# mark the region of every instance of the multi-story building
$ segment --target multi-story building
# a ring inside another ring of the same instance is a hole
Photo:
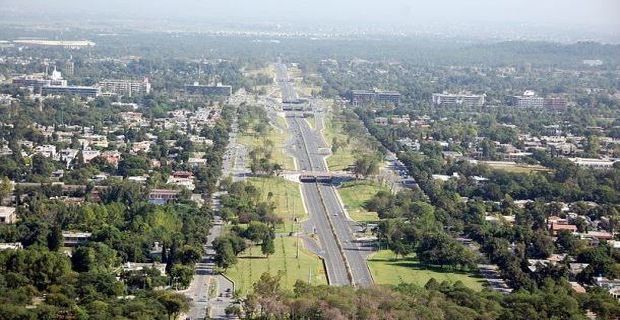
[[[63,241],[63,246],[68,247],[75,247],[85,243],[89,240],[92,235],[90,232],[80,232],[66,231],[62,231]]]
[[[523,95],[519,96],[511,96],[510,101],[511,105],[516,107],[531,108],[540,108],[544,107],[545,99],[541,97],[537,96],[535,92],[530,90],[526,90]]]
[[[103,92],[112,93],[125,96],[144,95],[149,94],[151,90],[151,85],[147,77],[142,81],[120,80],[107,80],[99,82],[99,86]]]
[[[62,74],[54,68],[52,75],[48,78],[47,74],[39,75],[29,75],[13,79],[12,82],[15,86],[32,88],[35,94],[41,94],[42,88],[48,86],[67,86],[67,81],[62,78]]]
[[[566,107],[567,103],[565,99],[561,97],[549,97],[544,99],[544,106],[545,108],[554,109],[562,109]]]
[[[432,100],[433,104],[437,106],[448,107],[454,107],[458,106],[469,107],[480,107],[484,105],[485,101],[485,95],[459,94],[436,93],[432,95]]]
[[[400,93],[393,91],[379,91],[375,90],[375,98],[377,102],[383,103],[387,102],[395,104],[399,104],[400,103],[401,95]]]
[[[43,86],[41,90],[41,95],[74,95],[84,97],[98,97],[101,93],[101,89],[96,87],[78,86]]]
[[[372,102],[387,103],[392,103],[396,104],[400,103],[401,95],[400,93],[393,91],[383,91],[374,89],[376,90],[369,91],[371,90],[352,90],[350,99],[351,103],[368,103]]]
[[[376,94],[372,91],[364,90],[352,90],[351,95],[351,103],[368,103],[373,101]]]
[[[218,96],[223,96],[227,97],[232,95],[232,86],[219,84],[215,85],[200,85],[196,82],[191,85],[185,85],[185,91],[187,94],[194,95]]]

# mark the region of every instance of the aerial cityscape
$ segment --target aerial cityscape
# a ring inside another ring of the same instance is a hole
[[[420,319],[620,319],[620,3],[613,0],[534,0],[338,1],[239,0],[226,3],[207,1],[0,0],[0,320],[27,319],[327,319],[331,320]]]

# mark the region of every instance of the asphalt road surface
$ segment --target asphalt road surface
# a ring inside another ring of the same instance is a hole
[[[336,277],[333,282],[330,277],[330,284],[340,284],[341,274],[347,272],[345,263],[338,263],[346,260],[353,278],[353,284],[363,286],[373,284],[365,256],[372,248],[364,245],[364,243],[356,241],[353,233],[357,225],[348,220],[336,193],[335,187],[329,184],[302,183],[302,188],[308,209],[321,240],[323,249],[329,249],[334,252],[325,258],[328,266],[328,276]],[[299,170],[324,172],[328,171],[323,155],[319,154],[318,149],[326,147],[320,133],[310,128],[305,120],[295,117],[288,117],[289,127],[296,141],[296,155],[299,165]],[[338,241],[341,245],[346,259],[342,258],[342,254],[337,246]],[[335,228],[335,238],[331,230],[330,223]],[[351,284],[350,280],[347,284]]]

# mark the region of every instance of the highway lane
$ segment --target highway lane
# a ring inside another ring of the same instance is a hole
[[[350,268],[355,285],[367,286],[373,283],[367,264],[366,257],[361,253],[372,250],[372,247],[365,246],[357,241],[353,235],[352,224],[344,214],[344,211],[336,193],[337,191],[334,186],[326,184],[319,184],[320,192],[326,207],[325,213],[330,220],[336,231],[336,235],[342,245],[345,256]],[[308,126],[307,122],[296,119],[295,124],[301,134],[304,136],[308,150],[310,169],[305,170],[329,171],[324,161],[324,156],[318,153],[318,149],[325,147],[321,134]]]
[[[334,187],[330,185],[311,183],[302,183],[302,192],[310,216],[310,220],[319,236],[327,270],[328,278],[331,285],[341,285],[350,284],[366,286],[373,283],[363,251],[367,249],[358,244],[354,237],[351,222],[347,219]],[[305,171],[328,171],[324,156],[317,151],[327,146],[321,132],[311,128],[305,120],[297,118],[298,113],[287,112],[288,128],[293,140],[292,154],[297,158],[298,170]],[[297,98],[294,86],[288,77],[286,66],[282,64],[276,64],[276,78],[282,92],[282,101],[290,101]],[[322,127],[322,122],[318,127]]]
[[[347,285],[351,284],[345,260],[339,248],[338,241],[332,232],[327,212],[322,202],[318,184],[313,183],[302,183],[301,187],[306,206],[309,213],[311,222],[314,226],[314,231],[318,234],[322,250],[321,255],[324,259],[328,278],[330,285]],[[295,118],[288,117],[287,121],[293,137],[293,142],[296,147],[293,153],[298,161],[299,170],[312,171],[313,167],[311,159],[308,156],[307,151],[304,146],[307,142],[301,132],[299,122],[305,122]]]

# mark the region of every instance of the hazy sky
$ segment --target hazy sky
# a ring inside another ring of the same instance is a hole
[[[412,25],[430,22],[480,24],[487,22],[502,22],[547,25],[569,28],[580,26],[586,26],[600,28],[605,32],[620,32],[620,0],[238,0],[42,0],[41,0],[0,0],[0,11],[13,15],[32,14],[49,16],[68,15],[80,16],[156,18],[172,20],[185,18],[198,19],[203,18],[218,21],[262,22],[271,21],[282,21],[291,22],[297,19],[317,23],[343,22],[361,25],[365,23],[384,24],[408,24]]]

